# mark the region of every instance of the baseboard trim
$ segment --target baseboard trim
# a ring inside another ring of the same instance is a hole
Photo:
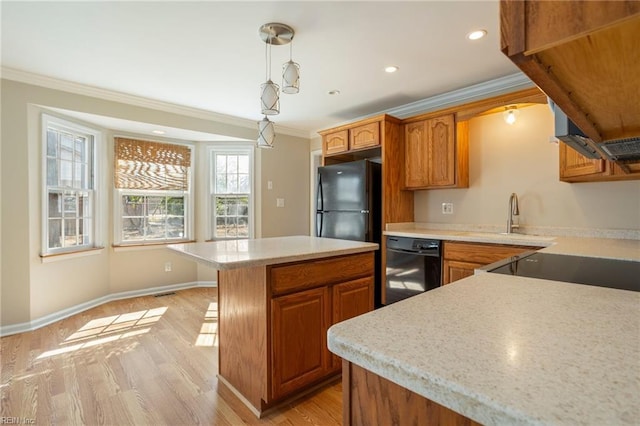
[[[2,337],[35,330],[71,316],[106,303],[113,301],[168,292],[200,287],[216,287],[218,282],[212,281],[197,281],[142,289],[115,293],[97,298],[47,315],[31,321],[22,323],[4,326],[0,326],[0,337]]]

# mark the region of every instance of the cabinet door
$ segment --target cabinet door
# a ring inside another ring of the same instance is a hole
[[[432,187],[449,186],[455,185],[455,120],[453,115],[449,115],[432,119],[427,121],[428,131],[428,137],[427,142],[428,146],[427,159],[428,186]]]
[[[462,262],[458,261],[444,260],[443,263],[443,273],[442,284],[445,285],[469,276],[474,275],[474,270],[484,265],[470,262]]]
[[[275,298],[271,301],[272,331],[271,363],[272,367],[272,398],[277,399],[299,389],[305,385],[321,378],[329,372],[329,359],[326,342],[327,329],[330,321],[329,296],[329,291],[327,287],[321,287]]]
[[[425,121],[420,121],[407,124],[405,127],[405,186],[408,188],[420,188],[428,185],[427,169],[427,157],[428,153],[427,142],[427,127]]]
[[[605,160],[589,159],[585,157],[570,147],[563,143],[559,143],[559,148],[560,180],[570,179],[575,177],[596,176],[604,175],[606,170],[606,164]]]
[[[453,115],[448,115],[411,123],[405,125],[405,187],[411,189],[452,186],[456,184],[455,174],[456,170],[455,145],[455,120]]]
[[[380,145],[380,126],[378,122],[376,122],[352,128],[349,132],[349,150],[355,150]]]
[[[324,155],[330,155],[345,152],[348,150],[348,130],[344,130],[325,135],[323,139],[323,147]]]
[[[374,277],[368,277],[334,285],[332,291],[332,324],[346,320],[373,310],[374,308]],[[329,354],[332,359],[331,364],[332,370],[337,370],[341,368],[341,358],[330,353]]]

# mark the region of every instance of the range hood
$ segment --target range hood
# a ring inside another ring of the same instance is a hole
[[[566,115],[566,114],[550,100],[548,101],[555,116],[555,137],[571,147],[584,156],[591,159],[604,159],[612,161],[628,162],[640,161],[640,137],[625,138],[605,141],[601,143],[595,142],[584,134]]]

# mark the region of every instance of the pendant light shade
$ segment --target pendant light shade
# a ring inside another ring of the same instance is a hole
[[[299,92],[299,82],[300,76],[299,69],[299,65],[291,60],[283,64],[282,83],[282,91],[287,94],[295,94]]]
[[[261,111],[263,115],[275,115],[279,114],[279,95],[280,89],[278,85],[274,83],[269,79],[269,80],[261,85],[261,94],[260,98],[261,104]]]
[[[257,142],[257,148],[273,148],[273,145],[275,137],[275,132],[273,123],[265,116],[259,123],[259,132]]]

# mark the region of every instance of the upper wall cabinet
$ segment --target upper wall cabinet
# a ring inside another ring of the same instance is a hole
[[[410,189],[460,188],[468,187],[468,128],[466,122],[456,123],[454,113],[405,123],[405,188]]]
[[[596,142],[640,136],[640,44],[640,1],[566,1],[500,0],[501,50],[566,113],[569,118],[588,136]]]
[[[372,120],[365,120],[335,129],[319,132],[322,136],[322,142],[323,156],[329,156],[348,153],[365,149],[368,149],[380,146],[381,142],[380,132],[381,122],[381,118],[377,117]]]

